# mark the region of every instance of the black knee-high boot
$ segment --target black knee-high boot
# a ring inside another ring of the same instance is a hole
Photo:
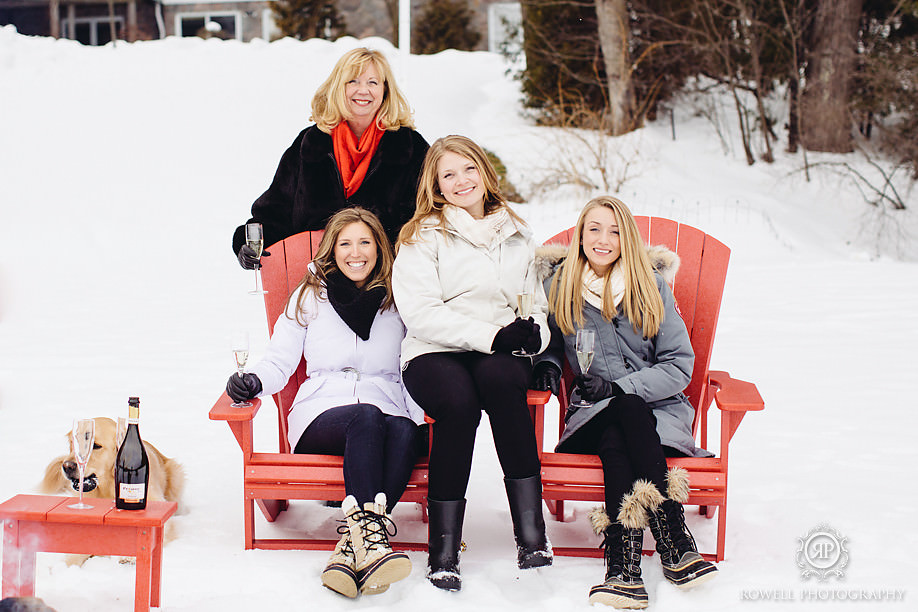
[[[428,498],[429,530],[429,550],[427,579],[436,587],[450,591],[457,591],[461,589],[461,579],[459,569],[459,555],[466,500],[440,501]]]
[[[542,488],[540,475],[520,479],[504,478],[508,498],[515,537],[517,545],[518,565],[519,569],[526,569],[551,565],[553,561],[553,555],[550,543],[547,538],[542,509]]]

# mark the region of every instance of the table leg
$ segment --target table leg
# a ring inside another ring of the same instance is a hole
[[[162,566],[164,535],[164,528],[160,527],[153,527],[154,534],[153,541],[155,548],[152,559],[151,607],[160,607]]]
[[[18,536],[18,521],[10,519],[2,522],[3,551],[2,556],[2,598],[18,596],[20,559]]]
[[[34,550],[24,548],[24,544],[20,538],[20,521],[13,519],[6,519],[2,525],[3,529],[2,588],[2,597],[11,597],[18,596],[27,597],[34,596],[34,591],[36,560],[36,554]]]
[[[152,554],[155,543],[154,538],[155,528],[147,526],[136,528],[136,537],[135,594],[135,612],[149,612],[151,601]]]

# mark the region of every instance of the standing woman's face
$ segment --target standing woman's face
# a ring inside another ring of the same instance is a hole
[[[376,266],[378,255],[377,244],[370,228],[367,224],[359,221],[347,225],[339,234],[334,247],[334,258],[338,269],[358,287],[362,287]]]
[[[621,254],[619,229],[614,212],[605,206],[595,206],[585,216],[581,240],[581,247],[594,273],[598,276],[603,276],[613,264],[617,261]]]
[[[367,122],[375,117],[383,101],[385,93],[385,86],[383,81],[380,77],[375,63],[371,61],[362,73],[345,84],[345,96],[347,103],[348,120],[355,120],[359,122]]]
[[[442,194],[449,204],[465,209],[473,218],[480,219],[484,217],[484,205],[485,191],[483,181],[478,168],[472,160],[451,151],[446,151],[440,159],[437,165],[437,183]]]

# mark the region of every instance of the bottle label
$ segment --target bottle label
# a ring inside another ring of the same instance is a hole
[[[125,502],[130,503],[139,503],[145,499],[145,486],[143,483],[135,484],[121,483],[119,490],[119,498]]]

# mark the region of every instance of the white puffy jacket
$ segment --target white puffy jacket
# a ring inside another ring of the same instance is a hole
[[[527,227],[518,227],[505,210],[489,215],[488,233],[463,209],[449,205],[444,208],[444,224],[439,227],[433,219],[423,225],[415,242],[401,245],[393,268],[393,292],[397,307],[407,329],[401,352],[402,369],[416,356],[433,352],[462,352],[473,351],[490,354],[493,340],[498,331],[517,317],[517,295],[525,289],[534,292],[532,317],[539,326],[542,341],[540,352],[548,346],[547,300],[533,267],[535,244]]]

